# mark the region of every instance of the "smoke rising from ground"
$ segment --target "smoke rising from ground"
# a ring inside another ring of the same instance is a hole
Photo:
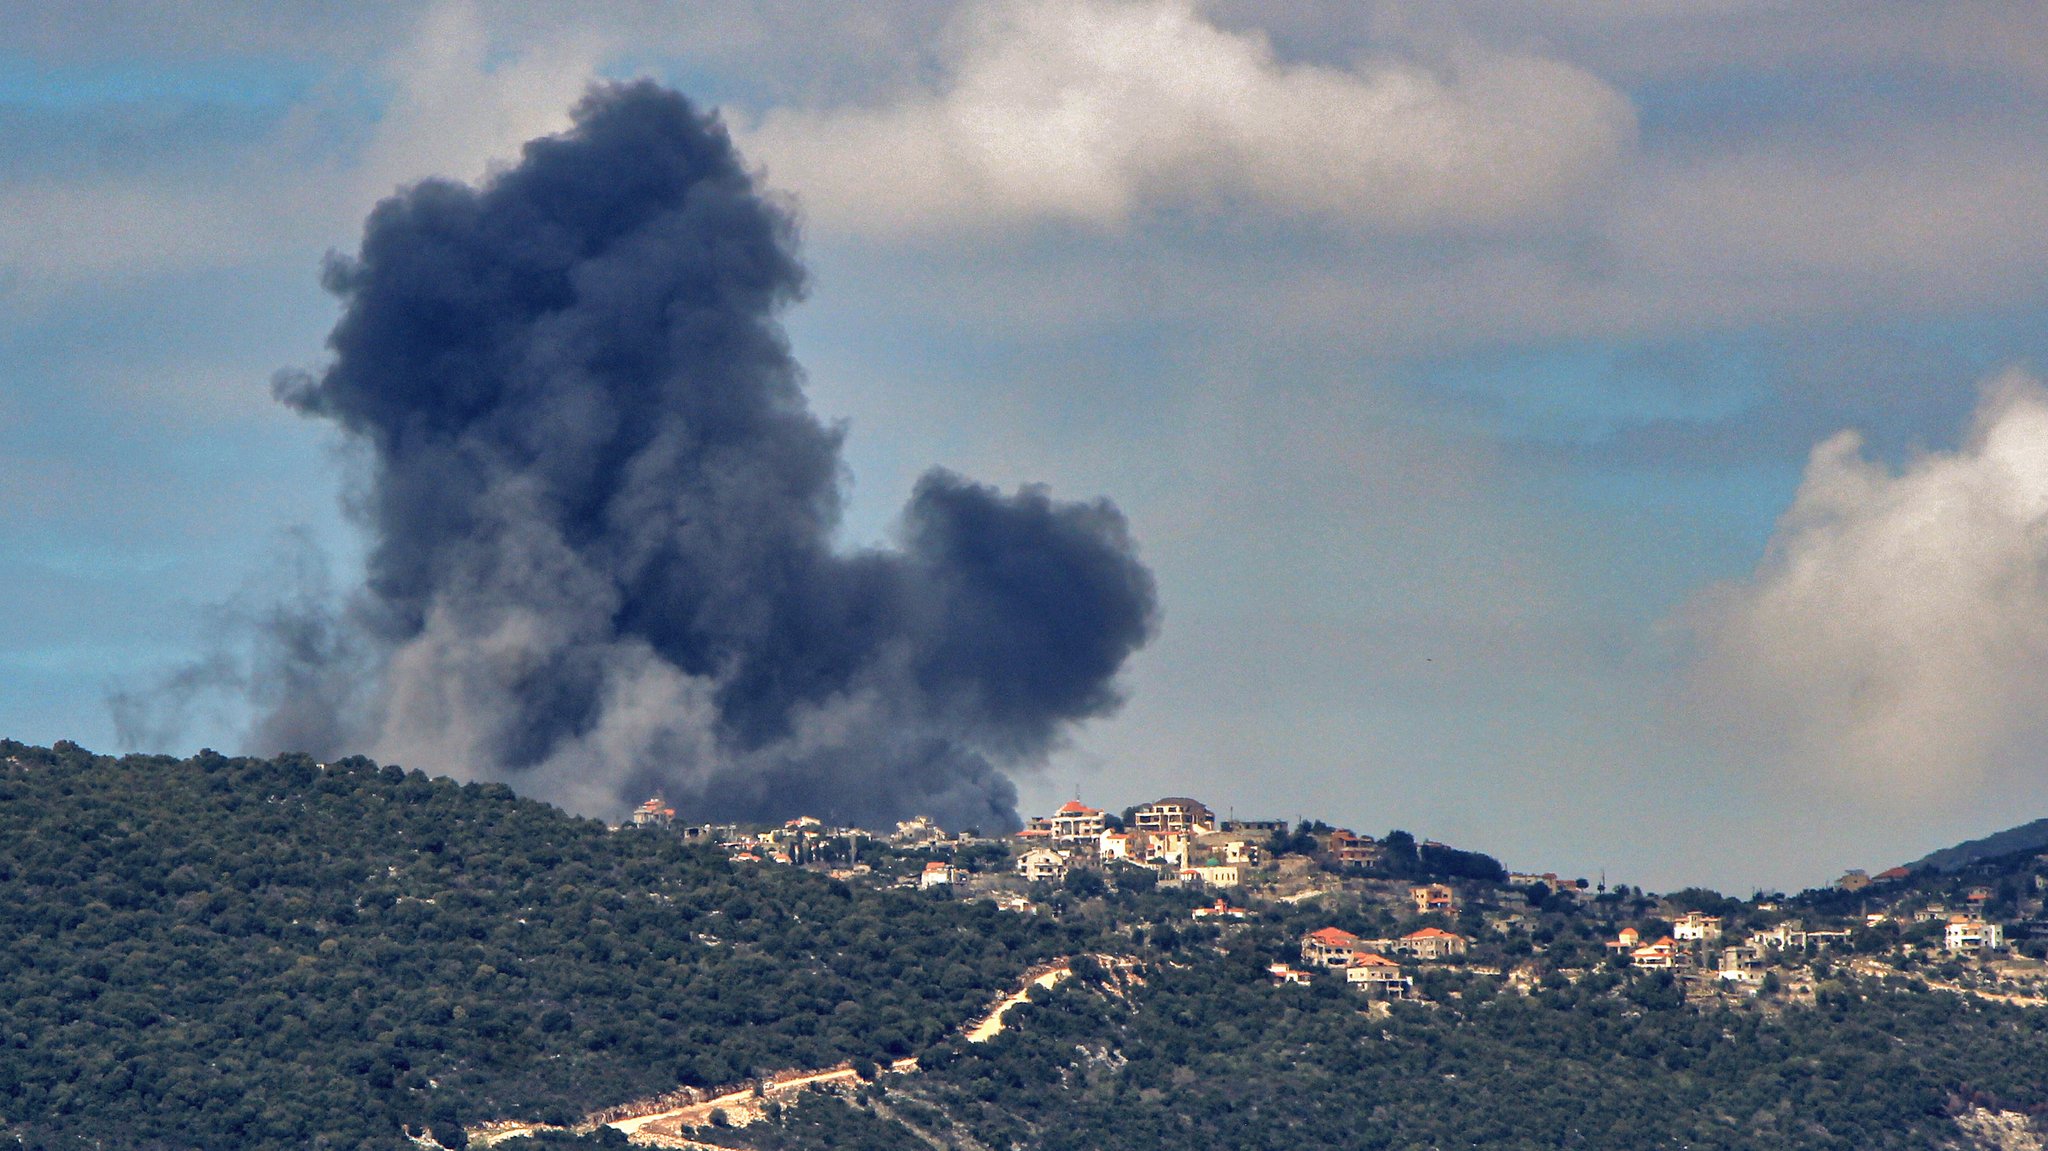
[[[577,810],[616,814],[623,802],[659,790],[690,816],[780,818],[800,811],[870,823],[927,811],[953,826],[1014,824],[1015,792],[1003,769],[1043,757],[1071,723],[1116,709],[1115,673],[1155,626],[1155,594],[1118,511],[1108,503],[1057,503],[1035,486],[1008,495],[937,469],[921,479],[904,514],[899,549],[836,553],[830,542],[841,509],[841,434],[809,413],[777,314],[803,287],[789,216],[757,190],[719,123],[675,94],[646,82],[593,89],[566,134],[531,141],[519,162],[479,187],[430,180],[376,206],[356,257],[331,259],[325,282],[344,304],[324,371],[279,377],[278,397],[301,413],[334,422],[372,461],[360,512],[372,535],[365,587],[279,664],[289,690],[260,720],[256,746],[367,754],[472,778],[496,779]],[[364,651],[375,652],[375,674],[355,676]]]

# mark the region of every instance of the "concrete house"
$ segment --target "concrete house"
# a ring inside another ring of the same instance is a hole
[[[1049,848],[1040,847],[1025,852],[1017,858],[1015,865],[1016,873],[1028,881],[1056,883],[1064,880],[1068,870],[1068,861],[1064,855]]]

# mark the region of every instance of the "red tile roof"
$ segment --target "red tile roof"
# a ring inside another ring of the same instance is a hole
[[[1357,936],[1334,927],[1328,927],[1309,933],[1308,937],[1330,946],[1340,948],[1353,948],[1360,942]]]

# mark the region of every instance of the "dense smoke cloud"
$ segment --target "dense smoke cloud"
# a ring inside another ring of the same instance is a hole
[[[691,816],[782,817],[801,811],[867,823],[926,811],[955,826],[1013,824],[1015,791],[1002,769],[1044,756],[1071,722],[1114,710],[1119,666],[1151,633],[1156,613],[1152,584],[1113,505],[1057,503],[1035,486],[1007,495],[939,470],[922,478],[904,515],[900,550],[835,553],[830,542],[841,507],[840,434],[809,414],[777,315],[802,289],[789,217],[755,188],[721,125],[670,91],[639,82],[593,90],[565,134],[531,141],[520,162],[479,187],[429,180],[376,207],[356,257],[331,261],[325,282],[345,305],[324,371],[280,378],[279,398],[301,412],[332,421],[367,449],[372,468],[360,511],[373,535],[365,588],[284,670],[297,684],[260,723],[259,747],[360,752],[474,778],[494,778],[582,811],[616,813],[622,801],[660,790]],[[337,690],[336,657],[352,681],[364,651],[376,652],[366,691]]]

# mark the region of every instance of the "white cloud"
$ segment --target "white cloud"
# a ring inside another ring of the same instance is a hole
[[[491,39],[472,5],[458,0],[428,9],[409,37],[376,66],[391,93],[366,141],[353,149],[333,138],[334,96],[319,91],[291,109],[264,136],[201,163],[165,168],[122,164],[87,176],[0,177],[0,297],[18,303],[40,301],[80,284],[111,285],[178,270],[225,267],[270,254],[296,253],[309,262],[323,247],[348,245],[369,207],[401,186],[430,176],[479,179],[493,160],[512,160],[525,140],[567,127],[569,109],[595,74],[604,43],[594,34],[573,33],[515,51]]]
[[[1441,69],[1388,60],[1347,70],[1279,62],[1263,36],[1217,28],[1187,0],[1125,4],[1091,0],[988,3],[968,11],[952,32],[943,83],[912,90],[879,107],[769,112],[743,142],[775,183],[798,193],[812,221],[837,230],[899,234],[994,222],[1059,219],[1114,226],[1149,205],[1255,201],[1282,212],[1395,229],[1497,224],[1554,216],[1610,172],[1634,136],[1633,113],[1626,99],[1584,71],[1551,60],[1473,51]]]
[[[588,30],[572,30],[508,58],[496,59],[492,42],[472,3],[451,1],[434,8],[423,18],[413,39],[386,61],[385,73],[397,89],[357,170],[364,203],[388,195],[399,186],[434,175],[472,181],[485,176],[487,165],[515,160],[520,146],[530,139],[567,129],[570,110],[594,75],[604,47],[603,38]]]
[[[1955,452],[1924,455],[1897,474],[1863,457],[1860,437],[1844,431],[1815,448],[1797,498],[1779,524],[1764,561],[1748,581],[1717,588],[1696,606],[1695,632],[1705,644],[1701,683],[1726,714],[1735,742],[1772,753],[1834,785],[1848,785],[1880,799],[1917,801],[1965,793],[2019,759],[2043,731],[2048,699],[2048,390],[2014,372],[1988,384],[1969,442]]]

